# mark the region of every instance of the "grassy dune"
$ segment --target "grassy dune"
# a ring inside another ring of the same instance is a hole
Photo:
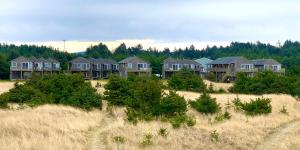
[[[29,108],[24,109],[20,110],[0,110],[0,146],[2,150],[13,150],[17,149],[28,150],[46,150],[65,149],[69,150],[76,149],[84,149],[86,145],[89,131],[96,127],[100,121],[101,117],[101,113],[98,111],[93,111],[88,113],[71,107],[63,106],[45,105],[33,109]]]
[[[27,108],[19,110],[0,110],[0,145],[1,149],[23,149],[27,150],[32,149],[80,149],[93,148],[94,144],[100,145],[101,149],[116,149],[116,145],[113,141],[113,137],[117,136],[121,136],[125,138],[125,143],[120,145],[120,148],[130,150],[141,149],[140,143],[143,139],[145,134],[150,133],[153,135],[153,145],[147,148],[160,150],[167,149],[241,149],[253,149],[279,127],[294,120],[300,120],[300,104],[292,96],[280,94],[263,95],[272,99],[272,104],[273,110],[271,114],[264,116],[248,117],[232,108],[228,109],[233,118],[227,121],[212,124],[208,121],[215,116],[209,116],[203,115],[191,109],[188,110],[188,114],[196,117],[197,123],[194,127],[183,127],[179,129],[173,129],[170,124],[158,121],[141,122],[136,125],[129,124],[122,118],[125,118],[124,108],[115,107],[110,111],[106,111],[105,104],[103,111],[95,110],[90,112],[86,112],[72,107],[49,105],[40,106],[36,108]],[[300,131],[295,131],[285,136],[283,141],[279,144],[284,145],[284,149],[300,149],[300,145],[297,141]],[[211,96],[217,98],[223,109],[228,101],[230,102],[237,96],[234,94],[229,94],[212,94]],[[197,98],[201,94],[192,92],[177,92],[181,95],[190,100]],[[252,95],[237,95],[245,102],[260,96]],[[159,136],[158,132],[160,128],[167,128],[168,136],[164,137]],[[215,129],[218,134],[219,141],[215,142],[211,140],[211,134]],[[289,113],[288,115],[280,113],[280,109],[285,105]],[[104,91],[103,86],[104,82],[101,81],[102,87],[97,90],[102,93]],[[97,81],[91,81],[95,86]],[[4,87],[2,82],[0,85]],[[219,86],[224,87],[224,85]]]

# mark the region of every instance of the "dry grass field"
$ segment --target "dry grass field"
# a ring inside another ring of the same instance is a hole
[[[124,121],[125,115],[124,108],[113,108],[112,111],[106,111],[105,105],[103,111],[97,110],[87,112],[70,107],[62,106],[46,105],[35,108],[29,108],[18,110],[0,110],[0,148],[3,149],[66,149],[116,149],[116,145],[112,138],[116,136],[121,136],[125,138],[125,143],[120,145],[120,149],[132,150],[137,149],[142,149],[141,144],[145,134],[151,133],[153,136],[152,140],[153,144],[145,149],[172,149],[176,150],[183,149],[259,149],[300,149],[299,140],[299,135],[300,131],[299,124],[290,123],[300,119],[300,104],[292,97],[288,95],[281,95],[270,94],[264,96],[272,99],[272,104],[273,110],[271,114],[263,116],[251,117],[247,117],[243,113],[237,112],[232,108],[228,109],[232,116],[230,120],[217,123],[211,123],[212,116],[203,115],[189,108],[188,114],[196,117],[197,124],[193,127],[183,127],[174,130],[168,122],[153,121],[149,122],[139,122],[136,126]],[[211,96],[216,98],[224,109],[226,103],[231,102],[237,95],[233,94],[212,94]],[[181,95],[190,100],[197,98],[201,94],[192,92],[177,92]],[[242,100],[247,101],[261,96],[251,95],[238,95]],[[158,135],[159,128],[167,128],[168,133],[167,137],[162,137]],[[289,113],[288,115],[280,113],[280,109],[285,105]],[[103,85],[106,81],[101,81],[101,86],[97,91],[104,92]],[[212,135],[218,136],[218,141],[212,141]],[[271,147],[259,146],[266,142]],[[100,81],[93,81],[93,85]],[[216,134],[212,134],[214,130]]]

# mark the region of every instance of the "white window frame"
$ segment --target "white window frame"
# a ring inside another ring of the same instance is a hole
[[[22,62],[21,65],[22,70],[23,69],[29,69],[29,62]],[[27,66],[28,67],[24,68],[24,64],[27,64]]]
[[[118,70],[118,65],[117,64],[113,64],[112,67],[113,70]]]
[[[132,69],[133,67],[132,63],[128,63],[127,66],[128,68]]]
[[[168,63],[164,64],[164,68],[168,68],[168,64],[166,64]]]
[[[16,68],[17,66],[17,62],[11,62],[11,66],[12,68]]]
[[[191,64],[190,67],[191,69],[195,69],[196,64],[195,66],[195,64]]]
[[[180,70],[179,65],[180,64],[172,64],[172,70],[176,70],[174,71],[179,70]]]

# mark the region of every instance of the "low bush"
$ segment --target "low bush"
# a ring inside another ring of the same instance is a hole
[[[0,108],[8,108],[8,104],[6,103],[8,103],[8,99],[9,93],[3,93],[0,97]]]
[[[236,108],[243,111],[248,115],[255,116],[253,115],[267,114],[272,112],[271,100],[269,98],[265,98],[261,97],[263,98],[257,98],[254,100],[249,101],[251,102],[241,102],[238,98],[233,101],[234,104]]]
[[[225,120],[229,120],[231,117],[230,113],[227,111],[223,112],[225,113],[219,113],[215,116],[214,120],[217,122],[221,122]]]
[[[197,101],[191,101],[189,102],[192,108],[193,108],[202,113],[208,114],[212,114],[218,112],[220,109],[220,105],[217,103],[215,98],[211,98],[209,94],[205,93],[204,93],[197,99],[195,100]]]
[[[262,72],[257,75],[254,77],[249,77],[244,73],[239,73],[236,80],[233,86],[228,90],[231,92],[236,93],[255,94],[276,93],[282,93],[289,94],[293,96],[300,96],[300,77],[294,76],[295,77],[278,75],[270,71],[265,71],[267,72]]]
[[[193,117],[187,117],[186,121],[186,125],[190,127],[194,126],[196,123],[196,119]]]
[[[219,140],[219,133],[216,131],[218,130],[214,130],[210,132],[210,138],[212,142],[218,142]]]
[[[105,94],[110,104],[115,105],[124,105],[127,107],[126,112],[127,116],[127,120],[135,124],[140,120],[144,120],[148,121],[156,118],[160,118],[164,120],[173,122],[177,123],[176,116],[185,116],[187,109],[187,103],[184,98],[172,91],[167,95],[163,95],[162,89],[163,85],[157,78],[153,77],[149,77],[141,76],[142,77],[135,76],[131,76],[127,79],[116,76],[111,76],[109,83],[105,87],[107,91]]]
[[[130,97],[130,89],[131,84],[126,79],[121,77],[117,75],[111,75],[108,82],[104,87],[105,87],[106,91],[104,92],[105,98],[109,103],[109,104],[114,105],[125,105],[127,100],[129,96]]]
[[[0,95],[0,99],[6,99],[7,102],[13,102],[22,104],[26,104],[30,106],[34,106],[48,103],[49,104],[60,104],[69,105],[89,110],[94,107],[101,108],[101,97],[91,85],[89,82],[85,82],[84,78],[82,76],[78,75],[62,74],[56,75],[46,76],[43,78],[38,77],[34,77],[25,83],[21,85],[15,83],[15,87],[5,94]]]
[[[173,117],[170,122],[171,122],[173,128],[179,128],[186,122],[187,118],[187,116],[185,115],[177,115]]]
[[[167,96],[163,97],[160,103],[160,106],[158,111],[160,115],[174,116],[174,115],[178,114],[182,114],[186,112],[187,110],[187,103],[184,98],[180,96],[173,91],[170,91],[170,92]]]
[[[160,128],[158,134],[163,137],[166,137],[168,135],[167,128]]]
[[[150,133],[146,134],[145,133],[143,141],[140,143],[142,147],[147,147],[153,145],[153,140],[152,142],[153,135]]]
[[[182,69],[178,71],[178,72],[173,75],[172,76],[168,81],[168,85],[171,89],[180,90],[195,91],[202,92],[206,91],[206,86],[201,77],[197,75],[191,70],[186,68],[182,68]]]

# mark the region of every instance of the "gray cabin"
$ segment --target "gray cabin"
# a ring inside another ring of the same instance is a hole
[[[150,64],[146,61],[138,57],[134,56],[133,57],[129,57],[119,62],[119,72],[120,76],[127,77],[131,74],[136,75],[143,75],[150,76],[151,74],[151,69]]]
[[[253,76],[256,74],[257,70],[254,66],[253,61],[247,59],[243,57],[222,57],[224,58],[219,58],[209,63],[211,67],[209,70],[215,75],[217,81],[229,82],[230,81],[235,80],[235,79],[237,72],[244,72],[248,75],[246,76]]]
[[[10,79],[13,80],[24,80],[29,79],[32,75],[33,74],[43,77],[45,75],[57,74],[61,71],[60,64],[57,60],[51,58],[47,59],[42,58],[28,57],[21,56],[17,58],[12,60],[11,59],[10,74]]]
[[[203,68],[200,73],[200,76],[203,77],[207,77],[209,71],[208,71],[211,67],[210,63],[213,61],[214,60],[212,60],[208,58],[202,58],[194,60],[199,63]]]
[[[192,70],[193,71],[197,74],[200,75],[200,72],[203,71],[203,67],[197,62],[193,60],[185,59],[177,59],[169,58],[165,60],[164,59],[162,71],[162,75],[163,79],[167,79],[171,77],[174,73],[185,67]]]
[[[69,71],[72,73],[77,73],[82,74],[85,78],[86,79],[99,79],[108,78],[110,74],[114,73],[118,73],[118,65],[116,61],[110,59],[106,59],[98,58],[99,59],[92,58],[88,58],[78,57],[69,62]]]
[[[259,71],[262,71],[269,70],[279,74],[284,74],[285,72],[285,70],[280,63],[275,60],[271,59],[255,59],[257,60],[252,60],[253,63],[255,68]]]

